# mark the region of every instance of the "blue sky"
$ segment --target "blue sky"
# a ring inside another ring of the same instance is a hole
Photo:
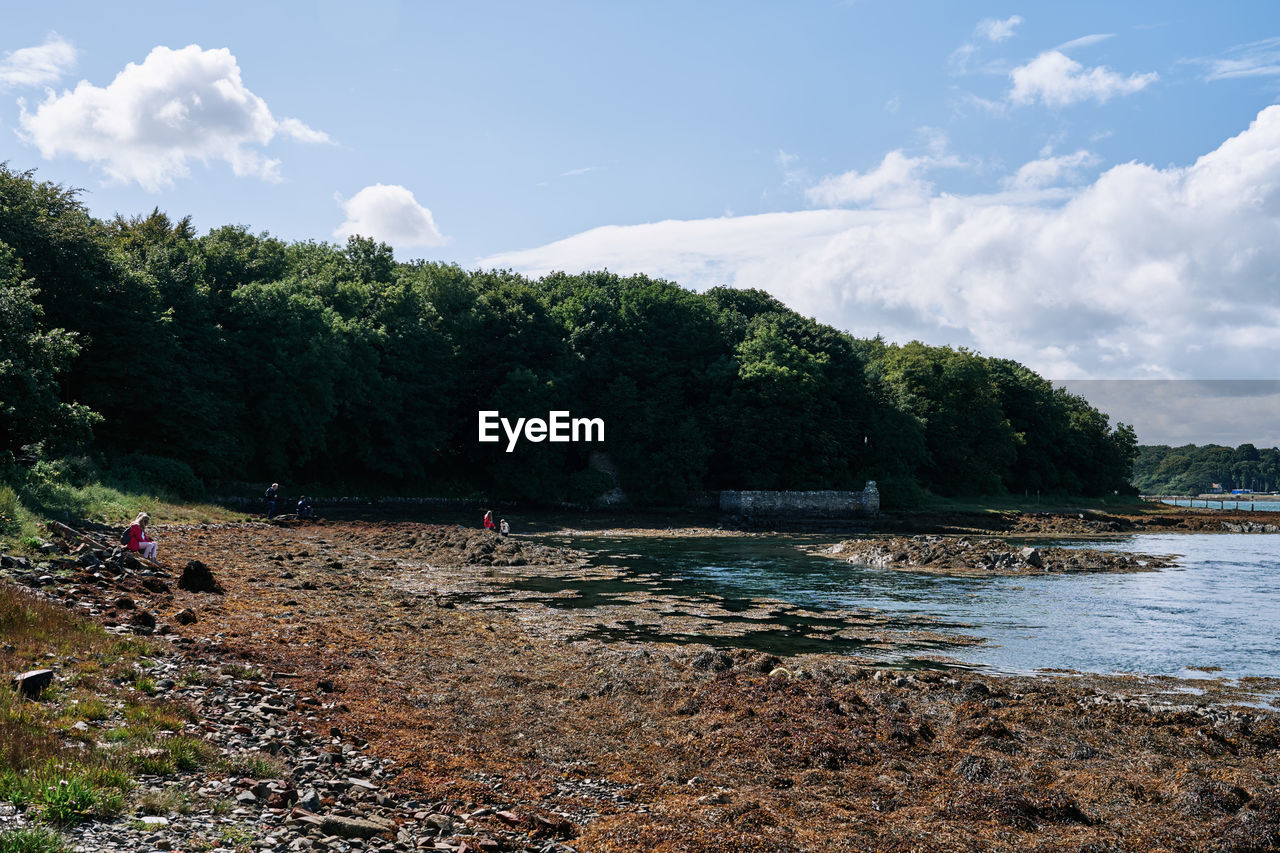
[[[381,3],[358,4],[25,4],[7,9],[0,53],[0,161],[79,188],[96,215],[164,210],[193,216],[199,230],[236,222],[290,239],[338,239],[353,229],[393,242],[399,255],[542,273],[552,269],[650,272],[698,288],[719,284],[768,289],[799,310],[857,334],[970,346],[1062,378],[1268,378],[1279,352],[1280,110],[1267,112],[1280,91],[1280,11],[1273,4],[1127,3],[1015,4],[857,1],[841,3]]]

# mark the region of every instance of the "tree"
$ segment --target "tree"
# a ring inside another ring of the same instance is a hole
[[[36,300],[37,292],[23,276],[22,266],[10,248],[0,242],[0,452],[15,451],[26,445],[45,441],[47,450],[56,451],[81,445],[89,440],[91,427],[101,418],[81,404],[64,402],[60,397],[59,376],[73,360],[78,350],[74,334],[61,330],[45,330],[41,323],[43,311]]]

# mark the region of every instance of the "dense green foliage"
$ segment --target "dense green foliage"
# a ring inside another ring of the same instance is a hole
[[[1139,447],[1133,473],[1133,483],[1143,494],[1162,495],[1192,495],[1210,492],[1215,485],[1223,490],[1242,489],[1269,491],[1280,489],[1280,449],[1272,448],[1260,450],[1252,444],[1243,444],[1236,448],[1215,445],[1170,447],[1163,445]]]
[[[0,167],[0,431],[0,450],[18,458],[35,441],[74,446],[93,425],[92,454],[121,476],[170,482],[175,493],[199,490],[201,482],[286,480],[362,490],[473,493],[541,501],[590,499],[612,483],[588,464],[591,449],[606,451],[627,494],[638,503],[682,502],[691,491],[730,488],[859,488],[866,479],[880,480],[889,500],[905,501],[924,488],[941,494],[1018,492],[1101,494],[1127,487],[1134,433],[1016,363],[952,348],[857,339],[797,314],[764,292],[718,288],[698,295],[667,281],[597,272],[529,280],[509,272],[468,272],[450,264],[396,262],[388,246],[356,237],[343,246],[311,242],[290,244],[231,225],[198,236],[189,221],[161,214],[103,222],[90,217],[74,192]],[[522,443],[515,452],[477,441],[477,412],[485,408],[518,418],[560,409],[606,421],[605,445]]]

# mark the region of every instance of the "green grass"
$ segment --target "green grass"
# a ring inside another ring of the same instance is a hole
[[[287,764],[268,753],[250,752],[229,757],[220,762],[220,769],[231,775],[260,779],[282,779],[288,774],[289,769]]]
[[[0,484],[0,550],[31,554],[37,551],[42,534],[42,524],[49,519],[94,522],[116,526],[126,524],[143,511],[148,512],[156,524],[182,524],[213,523],[244,520],[245,514],[216,505],[183,500],[169,493],[135,488],[136,484],[112,485],[102,482],[93,467],[76,460],[40,461],[15,482]]]
[[[44,828],[34,827],[0,832],[0,853],[67,853],[70,849],[58,833]]]
[[[0,799],[22,807],[29,818],[49,827],[66,826],[89,820],[113,820],[128,811],[137,773],[167,775],[207,767],[218,758],[215,748],[198,737],[182,732],[197,716],[185,703],[147,698],[127,688],[118,687],[104,676],[113,673],[128,673],[123,681],[145,688],[150,677],[142,667],[161,654],[156,646],[140,638],[112,636],[86,620],[9,585],[0,582],[0,674],[47,665],[55,670],[57,680],[34,701],[22,696],[0,678]],[[47,843],[62,843],[50,834],[9,834],[0,850],[47,849]],[[190,807],[182,801],[148,801],[143,807],[163,807],[171,812]],[[79,741],[83,748],[66,750],[67,740]],[[75,730],[78,722],[93,724],[89,732]],[[98,739],[111,743],[111,747],[98,747]]]
[[[148,791],[139,798],[139,811],[145,815],[190,814],[194,810],[189,798],[185,793],[173,788],[163,788],[165,789]]]

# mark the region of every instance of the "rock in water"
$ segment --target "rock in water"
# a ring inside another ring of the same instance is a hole
[[[180,589],[196,592],[207,592],[220,594],[224,592],[223,588],[219,585],[208,566],[197,560],[193,560],[188,562],[184,568],[178,583]]]

